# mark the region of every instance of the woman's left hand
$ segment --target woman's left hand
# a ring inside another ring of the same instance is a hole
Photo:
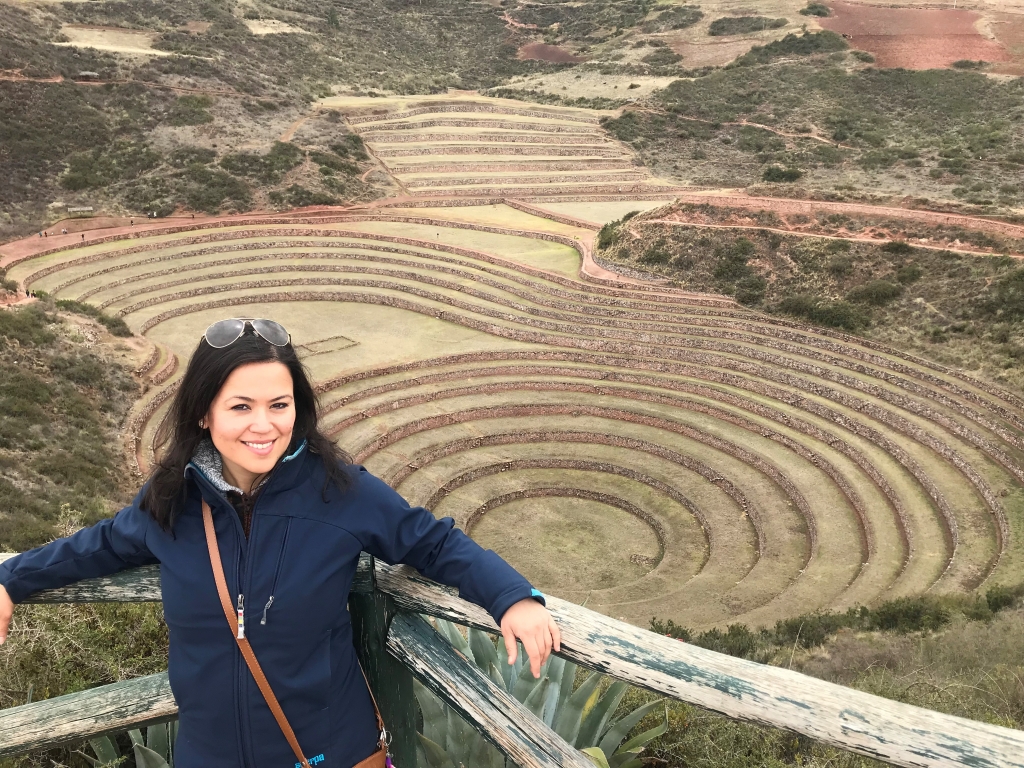
[[[535,679],[539,677],[541,668],[548,658],[552,650],[560,652],[560,630],[546,607],[532,598],[526,598],[517,602],[507,609],[502,618],[500,626],[506,647],[509,664],[515,663],[517,655],[517,638],[522,642],[529,659],[531,671]]]

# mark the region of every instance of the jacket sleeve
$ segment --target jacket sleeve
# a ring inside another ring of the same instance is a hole
[[[353,467],[351,474],[354,480],[351,492],[357,495],[355,501],[362,520],[360,540],[364,550],[390,564],[408,564],[433,580],[458,588],[460,597],[483,607],[499,625],[506,610],[520,600],[532,597],[545,604],[543,595],[509,564],[492,550],[486,550],[454,526],[452,517],[437,518],[425,508],[412,506],[398,493],[362,467]]]
[[[157,562],[146,543],[152,517],[138,507],[144,492],[140,490],[132,504],[119,511],[114,517],[102,520],[71,535],[19,554],[0,564],[0,581],[14,603],[20,603],[33,593],[41,590],[57,588],[85,579],[112,574],[125,569]]]

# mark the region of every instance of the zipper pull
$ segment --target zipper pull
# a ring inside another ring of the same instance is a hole
[[[237,612],[238,624],[236,639],[245,639],[244,613],[243,603],[244,599],[244,595],[240,593],[238,597]]]
[[[260,624],[262,625],[266,625],[267,615],[267,611],[271,606],[274,600],[274,596],[272,594],[265,606]]]

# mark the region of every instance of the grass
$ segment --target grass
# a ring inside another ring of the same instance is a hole
[[[0,336],[18,343],[0,345],[0,405],[6,414],[0,425],[0,467],[0,504],[6,513],[0,520],[0,551],[20,551],[40,544],[51,537],[63,503],[72,505],[88,524],[104,517],[131,499],[121,473],[115,433],[138,386],[124,367],[103,358],[69,338],[51,303],[46,302],[0,313]]]

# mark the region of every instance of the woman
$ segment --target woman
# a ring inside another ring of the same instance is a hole
[[[213,323],[200,340],[155,440],[160,459],[132,504],[109,519],[0,563],[0,643],[5,639],[14,605],[34,592],[151,563],[160,563],[164,614],[170,631],[169,678],[181,718],[175,756],[176,768],[289,768],[296,758],[243,659],[218,597],[204,527],[203,501],[208,503],[228,589],[244,622],[244,633],[306,757],[320,768],[348,768],[376,752],[379,732],[371,699],[356,659],[346,602],[361,550],[387,562],[409,564],[431,578],[459,588],[461,596],[485,608],[500,626],[511,660],[516,656],[516,637],[523,642],[535,678],[552,649],[559,650],[559,632],[544,605],[543,596],[493,551],[482,549],[446,518],[438,519],[421,507],[412,507],[381,480],[355,465],[319,430],[317,399],[285,329],[274,321],[236,318]]]

